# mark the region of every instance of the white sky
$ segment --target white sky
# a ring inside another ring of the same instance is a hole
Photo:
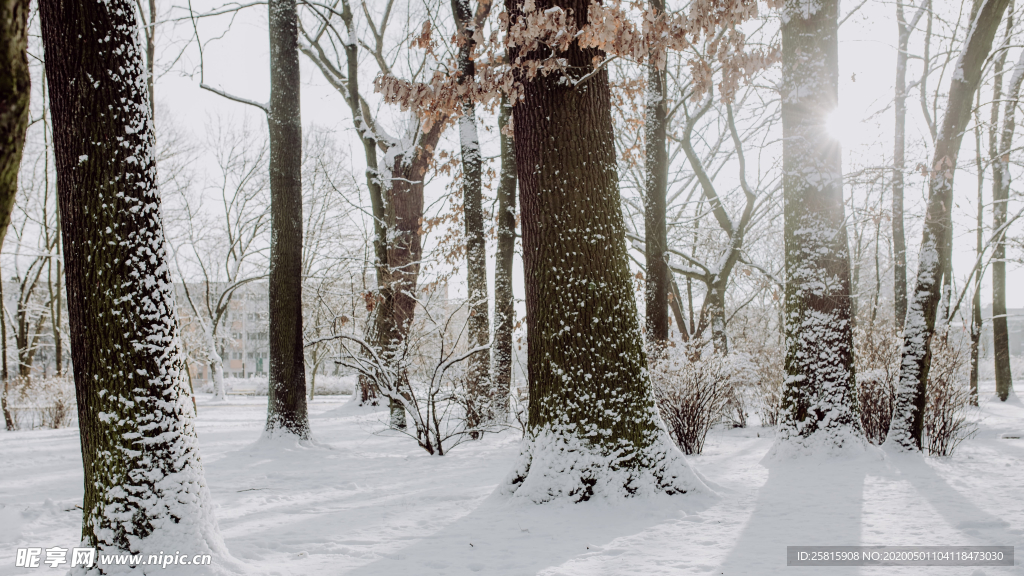
[[[840,37],[840,106],[836,122],[843,128],[844,168],[848,172],[853,164],[881,164],[892,155],[892,96],[895,71],[896,9],[888,2],[872,0],[842,26]],[[199,32],[204,41],[205,83],[256,101],[266,101],[269,90],[268,55],[265,6],[256,6],[240,12],[221,41],[208,42],[225,31],[230,18],[224,16],[199,22]],[[174,69],[160,77],[157,84],[157,100],[179,125],[200,136],[208,119],[218,115],[263,123],[262,112],[199,89],[198,73],[193,77],[181,74],[181,69],[198,70],[198,54],[193,45]],[[346,144],[354,173],[363,173],[361,145],[355,140],[345,103],[304,57],[300,57],[302,68],[302,113],[304,125],[314,123],[337,131],[339,141]],[[960,284],[974,263],[974,236],[973,223],[976,196],[973,135],[964,137],[956,190],[954,259],[955,273]],[[928,139],[915,90],[908,100],[908,167],[930,160],[920,143]],[[178,54],[179,45],[193,34],[190,21],[164,25],[158,31],[158,62],[165,65]],[[918,179],[908,177],[907,200],[907,234],[911,264],[920,236],[919,223],[924,194]],[[1008,306],[1024,308],[1024,290],[1014,288],[1024,284],[1024,270],[1012,263],[1008,267]],[[483,135],[486,156],[496,154],[495,138]],[[442,191],[443,184],[435,182],[428,190],[428,203]],[[207,10],[220,3],[194,2],[196,12]],[[983,302],[991,302],[991,288],[986,274]],[[915,52],[913,41],[919,42],[924,33],[918,30],[913,37],[911,52]],[[912,81],[919,69],[912,60],[909,75]],[[1008,62],[1016,61],[1017,50],[1010,51]],[[184,12],[175,9],[170,16],[182,16]],[[930,88],[937,87],[937,77],[932,77]],[[947,90],[948,77],[938,88]],[[990,190],[985,191],[987,202],[991,197]],[[846,2],[848,10],[857,4]],[[915,268],[911,265],[911,286]],[[1020,190],[1015,180],[1012,189]],[[992,220],[986,209],[986,221]],[[847,188],[846,194],[858,193]],[[986,185],[992,185],[989,174]]]

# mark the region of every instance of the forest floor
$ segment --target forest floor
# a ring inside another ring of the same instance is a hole
[[[775,574],[835,574],[1024,575],[1024,404],[993,400],[991,383],[983,387],[979,432],[950,458],[907,457],[872,450],[855,457],[767,461],[773,431],[759,427],[712,431],[702,455],[688,459],[714,489],[714,496],[687,495],[618,502],[530,504],[496,494],[518,453],[519,433],[511,431],[459,446],[445,457],[430,457],[408,438],[382,429],[385,411],[357,408],[344,397],[319,397],[309,405],[317,447],[303,447],[283,442],[257,442],[265,419],[266,399],[238,397],[221,404],[200,397],[198,427],[203,460],[220,527],[230,552],[253,574],[290,575],[590,575]],[[58,568],[15,568],[15,550],[20,547],[72,547],[79,541],[83,487],[78,432],[74,429],[0,432],[0,575],[57,573]],[[1018,556],[1014,567],[835,567],[825,569],[786,567],[786,545],[1015,545]]]

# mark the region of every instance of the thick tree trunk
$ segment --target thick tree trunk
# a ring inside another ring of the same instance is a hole
[[[385,226],[388,231],[386,285],[381,294],[382,305],[391,307],[391,320],[378,314],[379,328],[375,345],[384,352],[387,362],[395,361],[404,355],[403,348],[415,316],[417,286],[422,254],[420,229],[424,205],[424,179],[441,130],[441,124],[437,124],[428,132],[420,135],[416,144],[403,152],[389,153],[385,167]],[[405,428],[405,411],[400,403],[392,399],[390,403],[392,428]],[[404,394],[410,394],[403,366],[390,366],[401,373],[399,378]]]
[[[268,434],[290,433],[304,440],[311,437],[307,413],[301,301],[302,276],[302,214],[300,85],[297,36],[296,0],[269,0],[271,92],[268,120],[270,141],[271,237],[269,284],[269,392],[266,430]]]
[[[947,267],[948,254],[945,249],[951,226],[953,180],[964,130],[970,118],[974,94],[980,82],[983,63],[988,56],[1001,18],[1009,0],[975,0],[977,16],[972,20],[971,31],[956,65],[958,73],[952,77],[945,115],[936,141],[929,182],[929,194],[926,210],[916,283],[909,305],[905,327],[900,379],[897,389],[893,420],[885,443],[905,449],[919,450],[921,445],[927,380],[931,361],[930,341],[934,332],[936,313],[939,306],[943,270]]]
[[[70,333],[84,471],[83,542],[104,552],[158,553],[176,549],[226,555],[213,518],[213,508],[203,475],[176,316],[173,286],[162,227],[151,118],[134,6],[127,0],[42,0],[39,8],[52,112],[60,212],[63,234]]]
[[[666,75],[652,52],[647,67],[647,92],[645,102],[645,252],[646,279],[645,296],[646,335],[648,343],[665,343],[668,339],[669,318],[668,301],[670,274],[666,257],[667,247],[666,205],[668,180],[667,121]],[[664,12],[664,2],[660,0],[651,0],[649,4],[651,11]]]
[[[996,392],[1001,401],[1006,401],[1012,389],[1012,377],[1010,359],[1006,303],[1006,234],[1004,229],[995,236],[992,263],[992,324],[996,387]],[[998,231],[1006,226],[1010,186],[1009,159],[1015,127],[1015,113],[1022,81],[1024,77],[1024,54],[1015,66],[1007,92],[1000,141],[997,149],[995,145],[996,123],[992,124],[992,145],[993,189],[993,229]],[[993,109],[997,109],[999,98],[994,97]]]
[[[471,96],[462,100],[462,113],[458,120],[463,178],[463,196],[467,267],[468,325],[468,347],[473,348],[488,345],[490,340],[488,293],[482,199],[482,157],[475,116],[475,103]],[[488,354],[478,353],[468,359],[466,378],[466,426],[470,429],[478,428],[491,417],[490,359]],[[473,14],[468,0],[457,0],[452,2],[455,17],[460,29],[457,65],[460,73],[458,82],[462,84],[474,82],[475,66],[473,59],[474,42]]]
[[[2,248],[18,189],[18,176],[29,118],[30,76],[27,55],[29,0],[0,0],[0,248]]]
[[[579,502],[595,494],[620,495],[685,492],[702,486],[665,433],[654,403],[627,260],[625,232],[618,187],[607,69],[601,70],[576,87],[554,74],[523,80],[524,99],[516,104],[514,129],[520,190],[527,317],[528,363],[530,394],[527,436],[519,462],[510,476],[507,491],[537,501],[565,498]],[[575,42],[560,56],[566,59],[574,81],[594,72],[594,57],[603,55],[595,50],[581,50]],[[554,4],[571,14],[580,28],[587,20],[588,0],[565,0]],[[516,0],[509,5],[512,22],[522,17],[523,1]],[[514,48],[510,58],[544,58],[548,50],[522,55]],[[537,2],[538,12],[552,7],[551,0]]]
[[[516,234],[516,193],[517,182],[514,140],[505,133],[511,114],[511,107],[503,96],[499,111],[499,122],[501,165],[498,190],[497,244],[495,268],[495,301],[494,334],[492,347],[493,363],[493,410],[496,420],[503,421],[508,418],[510,392],[512,377],[512,350],[515,315],[513,283],[513,268]]]
[[[828,136],[825,127],[826,115],[836,108],[838,100],[838,0],[823,0],[815,13],[807,13],[799,3],[788,2],[783,9],[782,44],[782,98],[786,284],[785,288],[786,384],[782,402],[783,414],[779,440],[811,446],[810,437],[818,437],[825,446],[838,447],[860,435],[856,407],[850,291],[850,264],[844,214],[841,151],[839,143]]]

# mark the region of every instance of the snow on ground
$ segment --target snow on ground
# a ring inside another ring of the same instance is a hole
[[[645,500],[534,505],[495,495],[518,453],[518,433],[509,432],[462,445],[445,457],[430,457],[406,437],[382,429],[386,412],[357,408],[344,397],[322,397],[310,404],[312,428],[320,446],[309,448],[283,442],[257,443],[265,420],[266,398],[232,398],[224,404],[200,398],[198,428],[206,476],[217,506],[218,522],[231,552],[252,574],[385,576],[404,575],[537,575],[552,576],[717,574],[721,575],[832,574],[1024,575],[1024,404],[993,401],[991,382],[983,392],[981,428],[976,438],[965,443],[952,460],[883,454],[876,449],[855,458],[766,462],[772,430],[757,427],[713,431],[703,454],[689,460],[717,491],[717,497],[666,496]],[[0,432],[0,575],[57,573],[58,569],[14,567],[17,547],[73,547],[80,536],[82,476],[77,430]],[[1015,545],[1018,556],[1015,567],[846,567],[819,569],[786,566],[786,545],[861,545]]]

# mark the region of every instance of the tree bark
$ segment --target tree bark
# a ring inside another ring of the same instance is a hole
[[[980,349],[980,343],[982,332],[981,294],[982,266],[977,266],[973,277],[974,291],[972,302],[972,310],[970,339],[970,403],[976,407],[978,403]],[[980,118],[976,117],[975,128],[977,188],[976,237],[976,260],[980,263],[982,259],[984,248],[983,232],[984,228],[984,202],[983,198],[984,182],[984,166],[982,160],[981,125]],[[980,109],[980,90],[977,99]]]
[[[952,77],[944,118],[936,140],[929,181],[929,194],[926,209],[915,289],[912,293],[905,325],[900,379],[897,389],[893,421],[885,443],[909,450],[919,450],[921,445],[927,379],[931,361],[930,341],[934,331],[943,271],[947,266],[948,253],[945,249],[951,229],[952,201],[952,187],[962,137],[970,117],[974,94],[981,80],[982,66],[990,51],[1000,20],[1009,0],[976,0],[970,32],[956,65],[957,74]]]
[[[155,56],[156,42],[155,36],[157,16],[156,4],[156,0],[149,0],[148,4],[149,10],[149,20],[145,37],[146,43],[147,86],[151,110],[155,122]]]
[[[860,432],[856,408],[852,333],[850,263],[844,212],[841,151],[839,143],[831,139],[824,128],[827,114],[836,109],[838,98],[838,0],[823,0],[815,13],[807,13],[799,2],[788,2],[783,9],[782,44],[782,99],[786,285],[785,289],[786,383],[782,403],[783,414],[779,440],[800,443],[813,436],[821,437],[824,443],[838,448]]]
[[[998,231],[994,241],[992,264],[992,324],[996,387],[996,392],[1001,401],[1006,401],[1012,389],[1012,378],[1009,347],[1009,334],[1007,322],[1006,295],[1006,231],[1002,229],[1006,226],[1010,186],[1009,159],[1015,127],[1015,112],[1024,75],[1024,54],[1015,66],[1005,97],[1002,128],[998,148],[995,147],[996,123],[992,124],[992,139],[993,199],[993,229]],[[993,100],[993,109],[997,109],[1000,99],[996,96]]]
[[[906,85],[907,65],[909,57],[908,49],[910,36],[922,13],[921,8],[909,26],[906,21],[903,0],[897,0],[896,5],[898,32],[898,37],[894,108],[895,112],[895,122],[894,131],[895,137],[892,194],[892,227],[894,266],[894,289],[895,321],[898,328],[902,329],[906,315],[907,297],[907,279],[906,246],[904,223],[904,190],[905,152],[906,106],[907,92]]]
[[[505,133],[511,117],[511,107],[503,96],[499,111],[499,128],[501,165],[497,195],[498,204],[496,261],[495,266],[495,303],[494,334],[492,347],[493,363],[493,396],[495,418],[500,421],[506,420],[509,412],[509,401],[512,376],[512,346],[515,317],[513,282],[513,268],[516,234],[516,193],[517,181],[514,140]]]
[[[175,549],[222,555],[226,553],[218,534],[198,452],[193,406],[190,402],[157,190],[153,131],[134,6],[127,0],[42,0],[39,8],[53,123],[60,214],[62,223],[70,333],[84,471],[83,544],[107,552],[146,554]]]
[[[490,339],[488,293],[482,199],[482,168],[483,162],[475,116],[475,103],[472,96],[466,96],[461,103],[462,113],[458,120],[463,178],[463,199],[467,265],[468,327],[468,347],[473,348],[489,345]],[[467,362],[466,385],[466,426],[470,429],[478,428],[491,417],[490,398],[491,393],[489,355],[479,353],[470,357]],[[460,74],[458,84],[472,84],[476,75],[473,58],[475,26],[469,0],[454,0],[452,4],[459,30],[457,66]]]
[[[27,55],[29,0],[0,0],[0,71],[0,248],[2,248],[18,189],[18,177],[28,124],[31,84]]]
[[[7,337],[6,314],[3,291],[3,282],[0,278],[0,338],[2,346],[2,358],[0,358],[0,378],[3,382],[3,390],[0,399],[5,420],[5,426],[7,430],[12,431],[16,429],[16,426],[8,405],[9,379],[7,352]]]
[[[649,344],[664,344],[668,339],[669,324],[668,301],[670,275],[667,258],[667,235],[666,212],[669,160],[667,146],[667,118],[666,75],[652,49],[647,65],[647,92],[645,102],[645,262],[646,267],[645,308],[647,340]],[[665,10],[663,0],[649,0],[649,8],[659,14]]]
[[[627,260],[624,225],[619,196],[607,69],[594,73],[594,58],[604,54],[594,49],[582,50],[575,41],[562,53],[571,71],[568,79],[557,73],[530,79],[519,69],[525,93],[515,108],[516,163],[519,177],[527,317],[529,404],[527,437],[521,457],[509,479],[508,492],[536,501],[564,498],[579,502],[599,493],[613,496],[655,492],[680,493],[701,485],[668,438],[655,408]],[[568,12],[580,28],[588,21],[587,0],[537,1],[537,12],[556,7]],[[547,48],[522,55],[517,47],[510,51],[511,61],[545,58]],[[510,3],[511,22],[523,17],[523,0]],[[572,85],[592,73],[584,83]]]
[[[300,79],[296,4],[295,0],[269,0],[271,91],[268,119],[270,144],[271,238],[269,281],[269,392],[266,430],[268,434],[289,433],[307,441],[311,436],[307,412],[302,323],[302,206],[301,161],[302,137],[300,110]]]
[[[415,316],[417,285],[422,256],[420,228],[424,205],[424,181],[435,147],[440,136],[443,123],[437,123],[428,132],[418,134],[415,142],[406,150],[388,153],[383,174],[385,201],[385,228],[387,232],[387,265],[385,287],[381,294],[381,305],[392,307],[390,317],[379,315],[386,312],[386,307],[376,316],[379,323],[375,346],[382,351],[387,362],[394,362],[403,357],[403,348]],[[401,404],[393,399],[389,402],[392,428],[405,429],[405,410]],[[400,372],[401,387],[406,395],[410,393],[404,367],[394,365],[389,367]]]

